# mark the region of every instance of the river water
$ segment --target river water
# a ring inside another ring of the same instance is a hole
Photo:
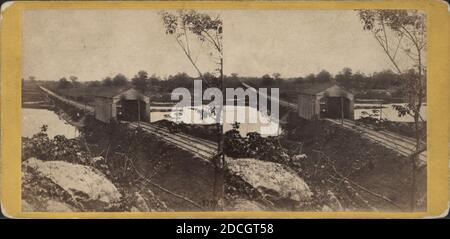
[[[224,114],[226,118],[221,117],[221,122],[225,119],[224,128],[224,132],[231,130],[235,122],[239,122],[239,131],[242,136],[244,136],[248,133],[253,132],[257,132],[264,136],[271,136],[280,135],[281,129],[278,122],[263,114],[253,107],[243,106],[238,106],[224,105]],[[151,122],[154,122],[165,119],[171,121],[180,123],[181,122],[188,124],[214,124],[216,121],[216,116],[207,113],[212,111],[206,106],[199,106],[197,107],[185,107],[175,110],[171,107],[150,107],[156,111],[150,113]],[[203,118],[202,115],[202,109],[203,111]],[[166,112],[160,112],[162,111],[168,111]]]
[[[247,106],[237,106],[227,105],[224,107],[225,119],[224,130],[225,132],[233,128],[233,122],[239,122],[240,124],[239,130],[242,136],[244,136],[250,132],[257,132],[265,136],[272,136],[279,135],[281,132],[278,121],[273,120],[269,117],[263,115],[254,108]],[[206,106],[201,106],[197,107],[184,107],[176,110],[172,107],[151,107],[152,111],[150,116],[152,123],[164,119],[175,122],[183,122],[187,124],[211,124],[215,123],[215,116],[207,116],[202,117],[202,109],[207,112],[210,112]],[[355,119],[360,119],[364,111],[373,114],[372,110],[375,107],[382,107],[382,109],[373,116],[379,118],[379,112],[381,112],[383,120],[385,119],[396,122],[412,122],[414,121],[413,117],[407,115],[399,117],[398,112],[392,107],[395,104],[355,104],[354,115]],[[251,113],[257,115],[258,121],[250,123],[246,120]],[[423,119],[426,120],[426,104],[421,109],[421,114]],[[235,116],[244,114],[246,115],[246,119],[239,119]]]
[[[31,137],[36,133],[40,132],[42,125],[48,125],[47,133],[50,138],[52,138],[57,135],[63,135],[67,138],[74,138],[78,136],[79,132],[76,127],[72,126],[63,119],[58,116],[55,112],[45,109],[34,109],[22,108],[22,137]]]
[[[396,105],[406,105],[404,104],[355,104],[356,109],[354,109],[354,115],[355,119],[358,119],[362,117],[364,111],[368,113],[373,114],[372,110],[373,110],[374,107],[382,107],[379,111],[374,117],[379,118],[381,111],[381,115],[382,119],[386,119],[390,121],[397,122],[414,122],[414,121],[413,117],[409,115],[401,116],[398,115],[398,111],[391,106]],[[421,108],[420,113],[423,119],[426,121],[426,115],[427,107],[428,106],[424,105]]]
[[[257,132],[265,136],[273,136],[281,134],[281,129],[278,122],[267,116],[263,115],[254,108],[246,106],[237,106],[225,105],[224,110],[225,119],[224,128],[225,132],[232,129],[234,122],[240,122],[239,131],[243,137],[250,132]],[[34,109],[22,108],[22,137],[30,137],[39,132],[41,128],[44,124],[48,126],[47,133],[50,139],[57,135],[63,135],[67,138],[74,138],[78,136],[79,132],[76,127],[68,123],[54,112],[46,109]],[[152,107],[152,112],[150,113],[151,121],[154,122],[164,119],[175,122],[183,122],[187,124],[215,124],[216,116],[204,112],[212,112],[205,106],[198,107],[186,107],[173,111],[173,107]],[[413,118],[410,115],[399,117],[397,111],[391,107],[394,104],[382,104],[382,118],[397,122],[414,122]],[[372,107],[379,107],[381,104],[355,104],[354,115],[357,120],[363,115],[363,111],[372,113]],[[424,120],[426,120],[426,106],[422,106],[421,113]],[[256,115],[256,121],[249,122],[249,115]],[[243,120],[236,115],[243,115],[247,116]],[[202,117],[202,109],[204,113]],[[380,117],[378,113],[376,117]]]

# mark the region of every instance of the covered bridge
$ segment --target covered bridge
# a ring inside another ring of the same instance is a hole
[[[143,121],[150,122],[150,101],[149,97],[132,88],[126,89],[116,89],[112,88],[98,93],[94,95],[95,99],[94,105],[95,118],[100,121],[107,123],[123,120],[130,121]]]
[[[300,91],[298,98],[298,108],[299,116],[305,119],[310,120],[325,118],[339,118],[354,119],[354,113],[353,109],[354,99],[354,95],[350,92],[346,90],[334,83],[324,83],[322,84],[318,84],[306,89]]]

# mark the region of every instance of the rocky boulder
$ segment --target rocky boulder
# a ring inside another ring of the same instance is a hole
[[[263,198],[269,197],[278,200],[290,200],[296,202],[303,202],[311,200],[313,194],[308,186],[303,179],[298,176],[295,172],[283,166],[282,164],[249,158],[241,158],[237,159],[227,158],[226,161],[228,171],[235,177],[237,177],[244,181],[253,188],[257,190]]]
[[[23,185],[22,194],[25,200],[24,207],[29,209],[49,211],[75,211],[74,207],[78,210],[107,210],[115,207],[121,200],[121,195],[115,186],[99,171],[92,167],[60,161],[42,161],[35,158],[30,158],[22,163],[23,177]],[[38,197],[44,200],[39,201],[35,200]]]

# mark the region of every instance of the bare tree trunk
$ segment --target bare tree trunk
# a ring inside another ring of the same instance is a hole
[[[214,158],[214,184],[213,188],[214,204],[214,210],[220,210],[219,206],[219,202],[223,199],[224,193],[224,169],[225,163],[224,144],[223,129],[223,125],[220,120],[224,120],[222,115],[223,109],[223,100],[217,115],[219,122],[217,125],[217,132],[218,140],[217,157]],[[219,82],[222,95],[224,95],[223,72],[223,57],[220,60],[220,82]]]
[[[340,99],[341,107],[341,124],[345,123],[344,122],[344,107],[343,98],[341,95]]]
[[[415,85],[416,89],[416,93],[417,99],[414,112],[414,121],[415,133],[416,147],[416,151],[419,151],[421,147],[421,139],[420,118],[420,112],[422,105],[423,93],[422,74],[421,58],[420,49],[416,46],[418,54],[418,81]],[[416,204],[416,169],[416,164],[419,159],[419,153],[411,158],[412,163],[411,188],[411,210],[415,212]]]
[[[224,114],[223,116],[221,112],[221,115],[223,119],[222,123],[220,126],[220,138],[219,136],[220,144],[221,148],[219,161],[220,171],[220,195],[219,193],[220,198],[218,199],[222,199],[224,195],[224,172],[225,162],[224,141],[223,127],[224,119]],[[220,83],[222,95],[224,97],[221,101],[226,102],[225,92],[224,86],[223,63],[223,58],[221,58],[220,61]],[[223,103],[222,112],[224,112],[224,107],[225,107],[224,103]]]
[[[418,154],[411,157],[411,183],[411,202],[410,208],[411,206],[411,211],[415,211],[416,203],[416,196],[415,198],[416,190],[416,162],[419,157],[419,154]],[[414,115],[415,125],[416,148],[416,151],[419,151],[420,139],[418,127],[418,119],[417,115]]]

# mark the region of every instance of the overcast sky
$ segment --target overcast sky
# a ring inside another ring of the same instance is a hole
[[[173,38],[165,34],[158,12],[150,10],[33,10],[25,12],[23,19],[23,77],[34,76],[39,80],[57,80],[64,76],[76,75],[80,81],[97,80],[120,73],[132,78],[140,69],[161,76],[173,75],[179,72],[186,72],[193,76],[197,74]],[[344,67],[370,74],[391,67],[380,47],[370,33],[364,31],[355,11],[247,11],[224,11],[220,13],[224,23],[224,62],[225,74],[236,73],[245,76],[260,76],[277,72],[284,77],[304,76],[310,73],[317,73],[324,68],[333,74],[337,73]],[[202,47],[200,51],[199,64],[203,71],[213,69],[207,56],[208,49]]]

